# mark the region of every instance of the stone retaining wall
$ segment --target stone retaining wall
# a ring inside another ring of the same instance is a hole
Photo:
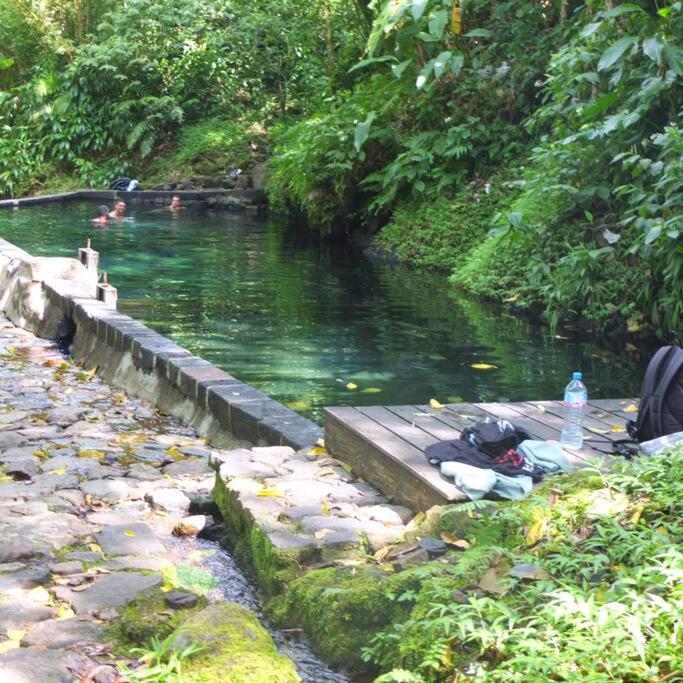
[[[284,445],[299,449],[313,445],[322,435],[322,429],[314,423],[159,334],[94,297],[98,276],[75,259],[34,257],[5,240],[0,239],[0,309],[16,324],[44,338],[73,337],[73,356],[90,368],[95,366],[106,381],[153,402],[162,410],[186,421],[217,445],[235,445],[237,439],[264,445]]]
[[[259,210],[266,206],[266,196],[264,190],[252,189],[214,189],[210,190],[175,191],[153,190],[138,190],[129,192],[110,190],[80,190],[52,195],[0,200],[0,208],[17,208],[34,205],[76,200],[103,201],[111,202],[117,199],[122,199],[133,202],[159,204],[170,203],[170,199],[174,196],[179,196],[183,201],[197,203],[213,208],[238,208]]]

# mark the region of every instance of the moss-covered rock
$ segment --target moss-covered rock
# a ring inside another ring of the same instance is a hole
[[[165,602],[165,593],[159,589],[143,596],[128,605],[120,611],[120,615],[111,626],[109,636],[113,641],[117,650],[123,654],[127,654],[131,647],[144,647],[148,646],[153,637],[161,641],[167,637],[185,620],[208,604],[206,598],[200,597],[197,606],[192,610],[184,610],[174,611],[169,609]]]
[[[300,679],[291,660],[279,653],[272,639],[253,612],[235,603],[220,602],[196,612],[179,627],[174,643],[174,648],[181,650],[192,644],[202,645],[203,650],[183,664],[183,679],[195,683],[215,683],[219,681],[235,683],[297,683]]]
[[[444,565],[433,563],[428,567],[421,567],[398,573],[388,573],[377,567],[367,565],[309,570],[288,585],[286,593],[270,601],[269,611],[278,625],[303,627],[317,653],[333,666],[343,665],[353,671],[368,667],[361,659],[361,649],[368,645],[373,636],[388,625],[402,622],[409,616],[412,605],[412,596],[427,575],[443,571]]]

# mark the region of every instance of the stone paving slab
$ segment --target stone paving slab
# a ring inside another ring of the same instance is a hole
[[[64,359],[50,343],[38,339],[0,318],[0,539],[0,672],[10,671],[19,680],[49,683],[73,680],[72,672],[113,665],[101,640],[108,624],[119,617],[116,610],[135,598],[158,590],[164,572],[174,570],[178,541],[172,536],[199,533],[221,509],[232,533],[261,544],[283,571],[322,562],[373,560],[369,552],[386,543],[404,539],[412,511],[389,504],[381,494],[319,448],[309,452],[278,446],[219,450],[211,447],[179,420],[159,414],[151,404],[111,388],[95,374]],[[80,617],[92,614],[103,623],[94,626]],[[206,380],[193,371],[198,393]],[[92,641],[93,647],[82,652],[77,644]],[[246,395],[243,419],[248,420],[249,407]],[[203,389],[209,393],[220,386],[207,384]],[[263,583],[267,593],[274,586]],[[213,492],[218,506],[208,496]]]

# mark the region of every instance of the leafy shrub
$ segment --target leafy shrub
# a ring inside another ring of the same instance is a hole
[[[405,672],[383,680],[442,681],[469,679],[480,681],[610,681],[673,680],[683,665],[683,651],[680,647],[680,615],[683,609],[683,564],[681,519],[683,494],[683,447],[669,453],[624,464],[612,473],[590,472],[551,482],[555,492],[552,504],[548,498],[548,485],[523,504],[502,505],[480,522],[480,530],[487,530],[488,540],[475,531],[476,545],[452,568],[449,579],[440,576],[423,583],[410,619],[382,632],[365,651],[365,656],[387,669],[400,666]],[[503,573],[511,563],[528,563],[541,569],[533,580],[503,579],[498,596],[471,591],[483,573],[493,566]],[[616,511],[601,515],[596,500],[610,501]],[[456,601],[455,589],[467,598]]]

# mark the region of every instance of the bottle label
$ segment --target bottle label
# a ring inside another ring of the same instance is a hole
[[[571,403],[567,401],[563,401],[563,406],[566,407],[579,407],[583,408],[587,407],[587,403],[584,402],[580,403]]]

